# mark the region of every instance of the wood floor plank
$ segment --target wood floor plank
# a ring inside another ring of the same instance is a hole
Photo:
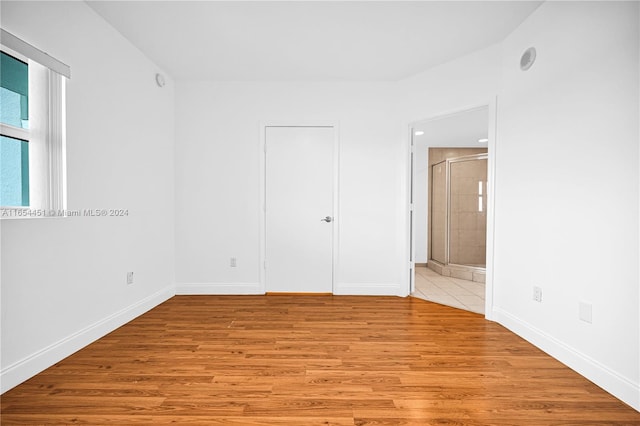
[[[216,425],[441,425],[640,425],[640,414],[508,330],[477,315],[414,298],[280,295],[276,296],[177,296],[173,298],[2,395],[0,403],[0,420],[3,425],[69,424],[114,425],[155,424]]]

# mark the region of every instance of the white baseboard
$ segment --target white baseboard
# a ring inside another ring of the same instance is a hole
[[[253,295],[264,294],[265,292],[261,285],[258,283],[176,283],[176,295]]]
[[[260,295],[265,294],[264,288],[258,283],[178,283],[176,286],[176,295]],[[400,294],[397,284],[377,283],[337,283],[334,287],[333,295],[364,295],[407,296]]]
[[[394,283],[349,283],[339,282],[334,285],[334,295],[356,295],[379,296],[396,296],[403,297],[407,295],[402,293],[398,285]]]
[[[492,319],[499,323],[550,355],[635,409],[640,411],[640,384],[615,372],[606,366],[546,333],[521,320],[508,312],[494,308]]]
[[[37,374],[116,329],[174,296],[174,286],[169,286],[109,316],[74,333],[61,340],[50,345],[31,355],[4,368],[0,372],[0,393],[3,393]]]

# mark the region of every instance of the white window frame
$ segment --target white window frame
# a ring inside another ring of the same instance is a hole
[[[0,28],[1,37],[0,50],[29,64],[29,88],[30,92],[29,129],[23,129],[0,123],[0,133],[5,136],[28,141],[29,145],[29,189],[30,195],[29,206],[20,207],[8,206],[0,206],[0,219],[32,218],[43,217],[64,217],[67,206],[66,187],[66,120],[65,107],[66,103],[65,88],[66,78],[70,78],[70,68],[66,65]]]
[[[32,141],[33,136],[31,130],[31,123],[29,128],[21,128],[6,124],[0,122],[0,135],[22,141],[26,141],[29,145],[29,187],[30,195],[29,206],[0,206],[3,210],[12,209],[27,211],[31,208],[32,190],[32,176],[31,167],[33,166],[32,149],[34,145]],[[0,43],[0,51],[5,54],[11,56],[17,60],[29,65],[30,59]],[[32,88],[32,80],[33,68],[29,66],[28,70],[29,86],[30,91],[29,96],[30,103],[36,98],[42,98],[43,94],[39,93],[35,97]],[[31,120],[32,111],[30,107],[29,114],[29,119]],[[39,100],[33,103],[40,103],[43,101]],[[5,217],[4,213],[0,217]]]
[[[29,129],[18,128],[13,126],[7,125],[3,123],[0,123],[0,134],[7,137],[28,141],[30,140],[30,134]],[[1,50],[6,53],[5,49],[0,49]]]

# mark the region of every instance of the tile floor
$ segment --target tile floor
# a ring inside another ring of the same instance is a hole
[[[415,290],[412,294],[415,297],[453,307],[470,311],[477,313],[484,314],[485,310],[485,284],[456,278],[442,276],[432,270],[425,267],[416,267]]]

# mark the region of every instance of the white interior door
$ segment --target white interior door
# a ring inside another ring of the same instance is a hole
[[[290,292],[333,293],[333,242],[334,210],[333,201],[334,179],[334,127],[265,127],[266,154],[265,187],[266,242],[265,261],[265,286],[267,292]]]

